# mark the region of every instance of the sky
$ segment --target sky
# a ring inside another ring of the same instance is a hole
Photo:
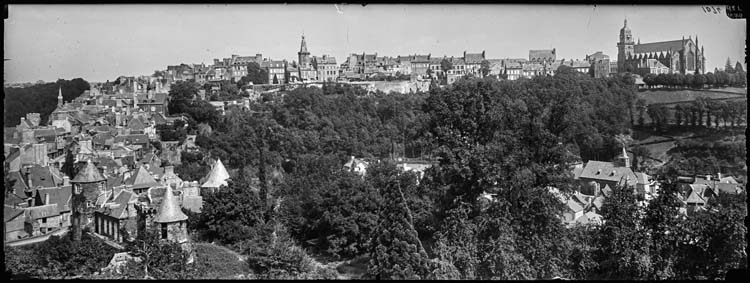
[[[212,64],[214,58],[221,59],[233,55],[252,56],[259,53],[265,58],[295,60],[300,47],[301,35],[305,36],[309,52],[314,56],[333,55],[340,65],[350,53],[377,53],[379,57],[429,53],[433,56],[462,56],[463,52],[478,53],[485,51],[487,59],[528,58],[528,49],[556,49],[558,59],[584,59],[586,54],[602,51],[616,61],[618,34],[626,18],[634,37],[643,43],[678,39],[698,36],[699,44],[704,46],[708,71],[723,67],[727,59],[744,62],[746,20],[729,19],[722,10],[721,14],[705,13],[701,6],[571,5],[366,5],[335,5],[331,4],[299,5],[270,4],[262,5],[9,5],[4,34],[4,83],[48,81],[81,77],[88,81],[99,82],[115,79],[119,76],[149,75],[170,65],[200,63]]]

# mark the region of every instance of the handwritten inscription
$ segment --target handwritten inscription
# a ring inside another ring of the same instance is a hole
[[[710,14],[722,14],[722,9],[721,7],[711,6],[703,6],[701,7],[704,12]]]

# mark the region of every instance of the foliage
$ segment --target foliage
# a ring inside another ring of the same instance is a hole
[[[197,277],[193,266],[188,264],[189,254],[177,243],[170,241],[161,240],[157,232],[153,230],[147,230],[134,241],[126,245],[127,251],[130,255],[141,259],[140,261],[132,260],[128,261],[124,268],[122,276],[127,279],[142,279],[148,277],[159,280],[166,279],[188,279]]]
[[[632,188],[617,186],[605,201],[601,213],[604,223],[600,229],[597,239],[598,250],[594,253],[599,264],[599,271],[597,275],[604,279],[623,279],[636,280],[648,278],[653,269],[650,256],[651,242],[646,229],[639,224],[643,216],[643,209],[638,206],[636,197]]]
[[[228,188],[221,188],[213,192],[208,192],[203,196],[204,201],[201,213],[201,222],[205,223],[206,227],[206,236],[209,241],[217,240],[223,244],[228,245],[238,244],[250,235],[257,233],[253,227],[265,223],[264,218],[267,206],[256,193],[249,189],[249,181],[245,177],[238,180],[230,180]]]
[[[48,240],[41,243],[18,247],[5,247],[5,255],[6,271],[12,276],[25,276],[44,279],[58,279],[71,278],[79,276],[90,276],[107,266],[114,253],[115,249],[107,245],[100,240],[88,235],[84,235],[79,243],[72,240],[70,234],[63,236],[51,236]]]
[[[431,270],[427,255],[413,225],[413,218],[405,199],[398,176],[398,169],[392,164],[377,164],[372,170],[376,171],[372,178],[377,179],[374,185],[378,188],[383,196],[383,203],[379,209],[377,226],[373,235],[374,239],[370,254],[371,259],[368,268],[367,275],[378,280],[409,279],[417,279],[426,278]]]
[[[247,64],[247,75],[241,78],[238,83],[238,86],[244,86],[250,83],[256,84],[268,84],[268,75],[267,70],[261,68],[259,64],[255,62],[251,62]]]
[[[40,113],[40,125],[47,124],[49,116],[56,108],[58,103],[57,97],[60,89],[61,89],[64,102],[70,102],[81,95],[85,91],[90,89],[89,83],[81,78],[66,80],[60,79],[55,82],[34,85],[27,87],[9,87],[4,88],[4,127],[14,127],[18,125],[21,117],[25,117],[27,113]]]

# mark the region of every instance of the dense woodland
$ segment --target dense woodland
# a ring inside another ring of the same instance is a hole
[[[196,143],[204,150],[199,154],[182,154],[182,164],[174,169],[185,180],[199,180],[208,172],[209,159],[221,158],[230,171],[238,170],[227,188],[205,195],[202,213],[189,213],[191,234],[195,242],[216,242],[248,257],[246,262],[259,278],[276,279],[291,278],[336,279],[337,270],[314,268],[309,257],[314,254],[341,260],[365,260],[367,268],[363,278],[382,279],[549,279],[555,277],[584,279],[721,279],[731,269],[746,266],[744,217],[747,213],[744,194],[738,198],[722,196],[707,205],[709,209],[684,216],[678,213],[677,184],[667,183],[660,197],[644,208],[627,188],[616,188],[603,207],[604,226],[566,228],[560,218],[564,205],[547,189],[551,186],[571,194],[576,187],[567,165],[578,160],[610,160],[618,151],[616,136],[631,131],[638,113],[633,77],[626,75],[598,80],[563,67],[555,76],[504,82],[493,78],[464,78],[442,89],[435,84],[427,94],[368,93],[360,88],[327,83],[321,88],[303,87],[277,95],[265,95],[247,111],[230,111],[223,117],[203,101],[192,101],[201,86],[183,81],[172,86],[170,113],[188,116],[188,127],[171,129],[176,140],[187,134],[199,134]],[[393,157],[424,158],[438,162],[421,178],[396,168]],[[148,273],[155,278],[200,278],[200,267],[175,265],[171,274]],[[364,176],[341,169],[351,155],[367,159],[371,162]],[[147,261],[127,272],[130,278],[143,278],[142,267],[150,264],[163,271],[156,261]],[[484,192],[496,194],[494,202],[478,197]],[[184,255],[175,250],[171,258],[178,262]],[[733,164],[740,160],[720,157]],[[690,157],[690,149],[680,148]]]
[[[90,84],[81,78],[77,78],[72,80],[65,80],[61,79],[55,82],[40,84],[22,88],[4,88],[4,127],[16,127],[20,122],[20,118],[25,116],[28,113],[40,113],[42,124],[46,124],[49,115],[56,109],[58,101],[57,99],[60,88],[62,90],[63,100],[68,103],[79,96],[86,90],[90,89]]]

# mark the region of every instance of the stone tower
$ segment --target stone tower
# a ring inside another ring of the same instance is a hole
[[[310,66],[310,53],[308,52],[306,43],[304,35],[302,37],[300,50],[298,53],[298,60],[300,68],[309,68]]]
[[[625,18],[623,27],[620,31],[619,38],[619,42],[617,43],[618,51],[618,72],[631,72],[634,70],[630,70],[629,65],[627,62],[634,54],[634,40],[632,36],[631,30],[627,27],[627,21]]]
[[[153,220],[156,227],[161,240],[171,241],[178,243],[182,248],[191,255],[188,260],[188,264],[192,262],[194,258],[194,254],[189,239],[187,231],[187,221],[188,217],[181,211],[180,205],[174,195],[171,186],[167,186],[157,215]]]
[[[58,98],[58,105],[56,106],[61,107],[63,106],[63,98],[61,90],[61,86],[59,89],[57,100]]]
[[[70,182],[72,186],[72,219],[72,229],[74,241],[80,241],[83,227],[87,226],[92,222],[95,203],[98,196],[106,190],[106,180],[89,159],[85,166]]]

